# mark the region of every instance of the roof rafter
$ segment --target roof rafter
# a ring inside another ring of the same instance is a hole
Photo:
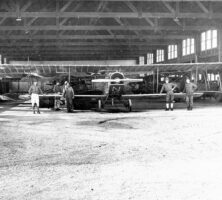
[[[45,18],[56,18],[58,15],[63,18],[69,18],[73,17],[80,18],[138,18],[138,14],[133,12],[59,12],[61,13],[53,12],[21,12],[21,17],[24,18],[38,17]],[[140,17],[143,18],[175,18],[175,14],[174,13],[162,12],[143,12]],[[180,18],[200,18],[206,19],[210,17],[205,13],[189,12],[188,12],[179,12],[177,17]],[[18,15],[14,12],[0,12],[0,17],[9,17],[16,18]],[[216,19],[217,17],[218,19],[222,18],[222,14],[221,12],[217,12],[217,13],[213,12],[211,17]]]
[[[168,2],[162,1],[162,2],[169,11],[173,14],[174,14],[175,18],[173,20],[177,25],[181,26],[181,24],[178,20],[177,18],[179,13],[179,2],[176,3],[176,11]]]
[[[86,40],[87,39],[95,39],[99,40],[108,39],[116,39],[114,40],[123,39],[131,39],[138,40],[138,36],[132,35],[113,35],[115,36],[109,35],[30,35],[30,38],[26,38],[28,37],[25,35],[10,35],[8,36],[1,36],[1,39],[12,39],[17,40],[26,39],[33,39],[54,40],[61,39],[65,40],[78,39]],[[140,35],[140,38],[143,39],[173,39],[178,40],[183,39],[189,37],[189,35]]]
[[[28,27],[29,25],[29,30],[58,30],[59,27],[59,30],[89,30],[93,31],[98,30],[108,30],[106,29],[113,30],[123,30],[121,31],[128,30],[134,31],[139,30],[145,30],[149,31],[155,30],[155,27],[148,26],[144,26],[138,25],[140,26],[134,25],[125,25],[119,20],[121,19],[117,19],[118,22],[121,23],[121,26],[116,26],[110,25],[112,26],[96,25],[71,25],[61,26],[63,25],[58,26],[54,25],[46,25],[30,26],[36,18],[32,18],[27,24]],[[187,31],[194,31],[205,30],[213,28],[217,28],[216,26],[202,25],[196,26],[187,26],[183,27],[173,26],[158,26],[158,30],[162,30],[171,31],[169,30],[176,31],[182,31],[180,30]],[[26,30],[26,27],[22,26],[0,26],[0,30],[9,31]]]
[[[209,11],[202,2],[198,1],[196,2],[199,7],[200,7],[203,12],[208,14],[209,12]]]

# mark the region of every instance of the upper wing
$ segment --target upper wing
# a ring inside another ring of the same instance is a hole
[[[222,94],[222,91],[200,91],[204,94]]]
[[[130,94],[122,95],[123,98],[158,98],[165,97],[166,95],[166,93],[162,93],[162,94],[157,93],[155,94]],[[186,93],[174,93],[174,96],[177,98],[184,98],[186,95]],[[195,96],[193,97],[200,97],[204,94],[201,92],[196,93],[192,94]]]
[[[14,101],[16,100],[9,97],[4,95],[0,95],[0,100],[5,101]]]
[[[74,95],[74,97],[80,97],[85,98],[83,97],[88,98],[104,98],[107,96],[105,95],[92,95],[82,94],[80,95]],[[64,95],[54,94],[42,94],[38,96],[42,97],[61,97]]]

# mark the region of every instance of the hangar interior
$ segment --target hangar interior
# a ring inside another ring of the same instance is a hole
[[[0,0],[0,178],[0,199],[48,199],[120,200],[124,199],[141,200],[210,199],[221,200],[222,161],[221,157],[222,149],[221,123],[222,107],[222,4],[221,0],[42,0]],[[186,110],[186,81],[187,77],[198,88],[192,93],[194,100],[194,109]],[[40,116],[32,110],[32,96],[29,92],[35,81],[42,92],[39,97]],[[174,99],[168,102],[166,93],[160,93],[167,76],[174,85]],[[67,113],[69,109],[65,93],[68,81],[74,93],[72,101],[72,113]],[[54,92],[57,81],[62,92]],[[171,107],[172,113],[167,107],[167,103]]]
[[[29,73],[35,73],[63,82],[64,78],[74,83],[78,89],[78,77],[88,76],[90,74],[100,73],[101,70],[108,70],[122,71],[134,77],[156,74],[157,66],[154,71],[152,65],[159,64],[184,63],[208,63],[216,62],[220,67],[221,55],[221,3],[217,1],[153,1],[147,0],[125,1],[117,0],[95,1],[58,0],[54,1],[36,0],[29,1],[25,0],[2,0],[0,14],[1,19],[0,24],[0,51],[2,67],[0,68],[1,78],[1,94],[8,93],[24,93],[32,83]],[[218,90],[220,86],[220,70],[203,65],[200,69],[207,68],[204,74],[193,75],[191,71],[190,77],[197,82],[201,80],[209,85],[214,85],[208,90]],[[157,79],[168,75],[165,69],[165,73],[160,71],[160,75],[149,79],[144,86],[147,93],[158,92]],[[115,69],[106,69],[113,65],[120,66]],[[172,70],[176,75],[178,70],[172,66]],[[137,93],[144,93],[144,89],[140,89]],[[88,81],[81,77],[80,82]],[[131,66],[130,70],[122,67]],[[152,90],[148,87],[153,82]],[[189,66],[182,68],[188,71]],[[49,78],[48,85],[53,82]],[[139,66],[147,66],[140,69]]]

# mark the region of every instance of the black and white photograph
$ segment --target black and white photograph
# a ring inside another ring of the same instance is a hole
[[[0,200],[222,200],[222,0],[8,0],[0,0]]]

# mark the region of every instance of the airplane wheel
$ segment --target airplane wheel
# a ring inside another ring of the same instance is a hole
[[[102,104],[101,100],[98,100],[98,110],[100,111],[102,108]]]
[[[111,105],[114,106],[114,99],[112,97],[111,101]]]
[[[128,107],[130,113],[132,110],[132,102],[130,98],[128,101]]]

